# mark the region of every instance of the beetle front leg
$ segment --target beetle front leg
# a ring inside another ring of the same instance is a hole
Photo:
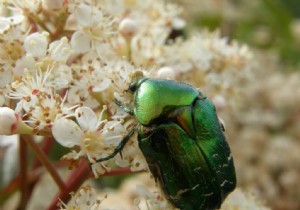
[[[105,161],[110,159],[114,157],[119,153],[120,153],[126,144],[129,140],[132,135],[133,135],[137,128],[137,125],[135,125],[126,135],[121,141],[115,148],[113,152],[109,155],[103,158],[101,158],[97,160],[96,159],[96,163]]]
[[[125,112],[131,115],[134,115],[134,112],[132,108],[128,107],[123,105],[122,102],[118,101],[120,100],[115,99],[114,101],[116,105],[123,109]]]

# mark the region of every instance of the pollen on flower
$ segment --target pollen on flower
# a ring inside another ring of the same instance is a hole
[[[15,62],[25,54],[25,51],[20,40],[14,40],[8,41],[2,38],[0,38],[0,50],[1,60],[2,60],[1,62],[3,65],[5,60],[6,61],[12,64],[11,65]],[[5,62],[6,64],[7,66],[7,63]]]

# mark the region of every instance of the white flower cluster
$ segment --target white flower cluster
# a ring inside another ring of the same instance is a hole
[[[97,193],[91,186],[87,185],[80,188],[80,189],[76,194],[72,193],[71,196],[72,196],[71,200],[68,204],[62,203],[59,204],[59,209],[62,210],[76,210],[74,209],[83,210],[87,209],[92,210],[98,210],[101,203],[104,198],[105,200],[105,196],[103,199],[99,199]]]
[[[207,86],[208,94],[220,96],[215,91],[226,97],[226,91],[232,93],[233,81],[239,80],[250,67],[251,55],[246,48],[222,38],[217,34],[198,34],[186,40],[182,37],[170,38],[173,29],[184,30],[185,22],[180,18],[181,8],[175,5],[166,3],[162,0],[153,1],[149,0],[105,0],[97,1],[87,0],[83,1],[75,0],[34,0],[8,0],[0,4],[0,135],[24,134],[53,135],[56,141],[65,147],[72,148],[72,152],[66,155],[66,159],[76,159],[86,156],[91,163],[112,153],[134,123],[134,119],[114,105],[114,97],[126,104],[131,104],[132,98],[127,93],[131,75],[138,71],[149,77],[157,77],[181,80],[202,87]],[[119,166],[129,167],[133,170],[142,170],[148,167],[135,141],[130,141],[122,152],[122,159],[117,154],[115,161]],[[104,163],[92,165],[95,175],[103,173],[110,168]]]
[[[149,178],[146,174],[140,174],[131,178],[130,178],[123,182],[118,191],[111,191],[108,196],[105,191],[96,197],[96,193],[94,189],[89,186],[82,187],[76,194],[72,194],[72,198],[68,205],[61,203],[61,210],[78,209],[93,209],[97,206],[97,210],[116,209],[129,210],[133,209],[144,210],[179,210],[171,205],[163,196],[163,194],[155,185],[154,180]],[[230,194],[221,207],[220,210],[270,210],[270,208],[264,206],[262,201],[254,196],[253,194],[243,192],[239,187],[235,191]],[[134,202],[129,203],[128,200],[134,196]]]

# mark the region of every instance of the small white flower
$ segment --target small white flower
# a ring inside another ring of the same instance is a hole
[[[129,94],[125,91],[129,89],[128,88],[131,81],[132,80],[131,75],[133,75],[137,72],[142,72],[140,68],[136,68],[131,64],[125,60],[121,60],[113,62],[108,62],[104,69],[108,77],[112,81],[111,85],[113,88],[115,92],[114,93],[114,97],[118,100],[125,104],[129,104],[133,101],[132,94]]]
[[[0,17],[0,33],[2,33],[8,30],[12,26],[17,25],[24,21],[25,17],[22,15],[14,15],[16,16],[6,17]]]
[[[82,104],[91,108],[96,108],[99,106],[99,102],[95,99],[91,97],[87,88],[88,87],[84,87],[83,89],[83,85],[80,84],[80,81],[78,85],[76,82],[75,86],[71,86],[67,96],[67,102],[72,105],[75,105]]]
[[[35,57],[42,57],[46,55],[48,44],[48,35],[50,35],[46,32],[43,33],[35,32],[26,37],[24,41],[24,47],[27,53],[31,54]]]
[[[48,68],[46,72],[42,72],[40,69],[36,70],[35,75],[33,75],[29,72],[27,72],[26,76],[23,77],[21,81],[16,81],[10,84],[7,88],[7,97],[13,99],[18,100],[18,107],[28,111],[28,107],[29,108],[33,106],[34,107],[37,101],[37,95],[44,93],[50,95],[52,94],[51,81],[49,81],[49,77],[51,74],[51,68]]]
[[[62,210],[84,210],[88,209],[91,210],[95,210],[99,209],[100,203],[101,205],[102,200],[98,198],[97,192],[91,187],[89,186],[83,186],[85,187],[81,187],[76,194],[71,194],[71,199],[68,204],[62,203],[64,202],[59,203],[59,209]]]
[[[114,149],[119,143],[123,137],[122,135],[125,131],[124,127],[117,121],[111,121],[103,120],[103,115],[106,109],[105,106],[100,115],[99,119],[94,111],[88,107],[78,107],[75,112],[75,116],[77,123],[71,120],[63,118],[56,120],[53,125],[52,130],[53,135],[58,142],[62,145],[70,148],[74,146],[80,146],[79,156],[87,156],[90,162],[93,163],[98,159],[105,157],[111,154]],[[98,166],[93,168],[94,173],[99,171]],[[101,171],[104,172],[105,170]]]
[[[69,90],[69,95],[68,93],[67,101],[71,104],[75,105],[80,103],[84,105],[84,106],[88,106],[92,108],[96,108],[101,104],[104,97],[105,92],[111,85],[111,79],[107,78],[105,70],[101,66],[101,64],[97,62],[93,63],[90,63],[82,62],[79,68],[80,68],[80,72],[78,72],[77,80],[74,80],[72,85]],[[76,66],[72,71],[77,71]]]
[[[24,56],[25,52],[22,41],[23,41],[25,35],[24,35],[22,31],[19,26],[16,26],[10,28],[10,29],[3,34],[1,34],[0,49],[0,64],[1,68],[0,69],[0,73],[6,72],[7,74],[8,72],[12,73],[12,69],[13,69],[16,63],[15,62],[23,56]],[[10,80],[7,80],[6,83],[10,82]]]
[[[141,185],[136,186],[136,190],[140,196],[139,198],[136,198],[134,202],[138,209],[143,210],[179,210],[176,208],[164,198],[163,194],[158,188],[156,192],[150,192],[148,189]]]
[[[161,58],[162,64],[172,67],[177,72],[186,72],[191,70],[194,68],[199,69],[199,71],[206,71],[210,68],[211,64],[211,60],[213,59],[213,53],[208,48],[204,47],[205,43],[205,39],[204,39],[199,35],[193,37],[186,41],[179,40],[171,45],[164,48],[165,52]]]
[[[103,44],[111,43],[110,40],[117,34],[116,25],[116,21],[112,17],[105,14],[102,10],[83,3],[81,3],[75,8],[74,15],[75,13],[75,20],[77,24],[77,31],[73,33],[71,39],[71,43],[72,47],[76,52],[81,53],[85,53],[91,50],[95,50],[102,49]],[[74,16],[70,16],[69,19],[74,18]]]
[[[26,110],[29,115],[27,120],[26,118],[26,122],[34,128],[37,132],[43,130],[44,132],[48,131],[48,133],[51,129],[52,123],[58,118],[62,115],[70,115],[71,110],[75,108],[73,107],[70,108],[64,107],[64,102],[59,95],[53,92],[54,93],[48,94],[50,95],[42,94],[38,94],[36,98],[35,105],[33,106],[29,106]]]

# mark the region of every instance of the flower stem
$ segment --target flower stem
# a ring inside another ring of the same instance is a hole
[[[30,146],[33,150],[34,150],[35,154],[43,165],[48,171],[60,189],[61,190],[65,189],[65,185],[63,181],[57,171],[51,163],[50,161],[46,155],[36,143],[27,135],[22,135],[21,138],[25,140]]]
[[[50,137],[45,137],[43,140],[41,147],[41,149],[45,154],[49,154],[50,151],[54,142],[52,138]],[[38,176],[38,178],[32,182],[31,181],[28,185],[28,197],[30,198],[39,180],[40,176]],[[36,155],[33,161],[32,168],[31,170],[33,171],[37,169],[42,166],[42,165]]]
[[[21,195],[21,199],[18,208],[19,210],[26,209],[27,204],[28,200],[28,188],[27,169],[27,146],[25,142],[21,139],[19,140],[20,144],[20,151],[19,155],[20,167],[20,181]]]
[[[82,161],[78,164],[80,165],[69,175],[68,180],[64,189],[58,194],[55,197],[48,208],[48,210],[55,210],[57,209],[57,205],[59,201],[66,203],[70,200],[71,197],[70,192],[75,192],[87,179],[89,175],[89,173],[88,173],[90,170],[88,164],[85,162],[87,161]]]
[[[94,177],[94,175],[89,167],[88,163],[85,161],[81,161],[79,165],[69,176],[65,189],[61,192],[55,197],[50,205],[47,210],[53,210],[57,209],[57,205],[59,201],[60,202],[67,203],[71,198],[70,193],[72,192],[76,192],[87,179],[90,178]],[[102,175],[103,176],[109,176],[133,173],[130,169],[131,168],[116,168],[118,169],[113,169],[113,170]],[[144,171],[140,171],[138,172],[142,172]]]
[[[2,206],[19,188],[20,190],[21,182],[22,177],[21,179],[20,173],[18,176],[11,181],[8,185],[1,189],[0,190],[0,206]],[[27,182],[29,186],[37,182],[40,178],[45,172],[45,168],[41,167],[35,169],[34,170],[28,171]],[[66,164],[65,162],[61,161],[56,163],[55,162],[55,167],[58,168],[65,168]]]

